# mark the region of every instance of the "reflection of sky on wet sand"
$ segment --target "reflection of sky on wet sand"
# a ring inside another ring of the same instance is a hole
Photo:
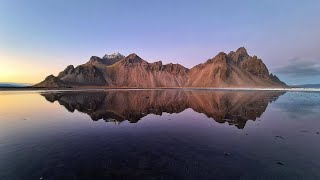
[[[209,92],[205,91],[188,93],[190,102],[182,92],[170,100],[162,101],[161,97],[170,97],[178,92],[166,92],[154,95],[149,92],[138,92],[126,94],[109,94],[103,99],[95,99],[96,94],[70,94],[63,98],[63,103],[56,100],[52,103],[38,93],[0,93],[0,179],[22,179],[26,176],[36,180],[40,177],[62,179],[60,178],[82,177],[111,178],[111,173],[124,176],[147,177],[170,177],[174,174],[178,179],[195,178],[207,179],[211,177],[241,177],[245,179],[257,177],[269,177],[318,179],[320,175],[318,171],[320,167],[319,158],[320,144],[318,143],[320,135],[316,134],[320,130],[319,111],[313,109],[317,107],[319,94],[289,92],[283,95],[275,94],[224,92]],[[122,117],[140,118],[135,124],[125,120],[118,124],[100,119],[92,121],[91,113],[100,112],[94,115],[106,115],[105,110],[113,112]],[[229,116],[233,114],[240,115],[241,119],[248,119],[242,129],[227,121],[221,122],[215,120],[223,115]],[[297,111],[301,105],[308,105],[308,101],[310,106],[315,105],[308,116],[304,115],[306,111]],[[146,113],[141,116],[135,116],[135,109],[138,113]],[[76,109],[71,113],[65,106]],[[249,110],[260,110],[258,115]],[[283,162],[285,166],[277,165],[278,161]],[[229,153],[230,157],[225,157],[224,153]],[[132,102],[125,97],[130,97]],[[295,118],[290,117],[295,113]]]
[[[287,112],[290,117],[298,119],[311,117],[318,116],[320,107],[320,93],[312,92],[291,92],[293,93],[288,93],[282,98],[277,103],[276,107],[280,109],[282,111]]]

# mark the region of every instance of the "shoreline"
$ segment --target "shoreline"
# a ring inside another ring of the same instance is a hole
[[[116,90],[178,90],[176,89],[185,90],[204,90],[225,91],[279,91],[300,92],[320,92],[320,88],[250,88],[246,87],[240,88],[241,87],[227,88],[205,87],[163,87],[145,88],[123,87],[80,87],[60,88],[56,88],[24,87],[0,87],[0,92],[3,91],[56,91],[95,91]]]

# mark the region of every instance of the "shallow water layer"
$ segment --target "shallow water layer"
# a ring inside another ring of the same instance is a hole
[[[119,178],[160,179],[300,179],[320,179],[320,92],[245,91],[192,90],[120,90],[65,92],[54,91],[46,92],[0,92],[0,179],[115,179]]]

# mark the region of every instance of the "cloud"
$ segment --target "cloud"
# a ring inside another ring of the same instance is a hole
[[[300,58],[296,58],[289,60],[289,64],[285,66],[279,67],[274,69],[274,72],[278,74],[286,75],[290,77],[299,77],[299,78],[303,77],[307,77],[320,76],[320,57],[319,59],[309,60],[303,60]]]

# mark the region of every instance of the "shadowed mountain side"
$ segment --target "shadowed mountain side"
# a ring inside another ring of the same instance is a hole
[[[261,116],[266,109],[269,103],[274,101],[285,92],[257,91],[196,91],[178,90],[128,91],[123,91],[88,92],[65,92],[45,93],[41,95],[51,102],[57,101],[62,105],[70,112],[79,111],[87,114],[95,121],[101,119],[107,121],[113,121],[120,122],[127,120],[133,123],[137,122],[143,117],[149,114],[163,115],[161,113],[179,113],[189,108],[193,109],[196,112],[205,114],[207,117],[212,118],[217,122],[222,123],[228,122],[229,125],[234,125],[240,129],[244,128],[245,125],[248,120],[255,120]]]
[[[71,64],[56,77],[52,76],[37,84],[33,87],[50,87],[69,86],[77,87],[82,86],[126,87],[146,88],[165,87],[286,87],[286,84],[280,81],[277,76],[271,74],[261,59],[256,56],[249,56],[245,48],[241,47],[235,52],[231,52],[228,54],[222,52],[203,63],[189,69],[179,64],[164,64],[160,61],[152,63],[149,63],[141,58],[136,54],[131,54],[126,57],[118,53],[106,55],[102,58],[93,55],[87,63],[75,67]]]

